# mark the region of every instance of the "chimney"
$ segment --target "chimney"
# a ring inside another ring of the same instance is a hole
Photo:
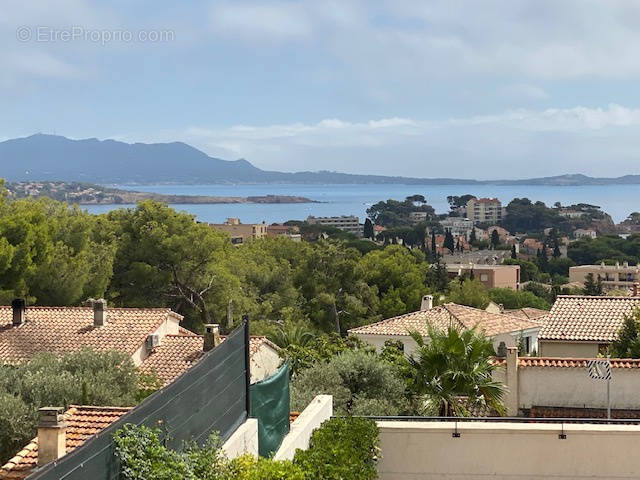
[[[507,391],[505,395],[504,402],[507,412],[507,416],[514,417],[518,415],[519,396],[518,375],[518,348],[514,346],[511,346],[506,349],[506,382]]]
[[[211,350],[221,343],[219,329],[219,324],[204,324],[204,340],[203,351],[207,352]]]
[[[26,301],[20,298],[16,298],[11,302],[12,310],[12,322],[14,326],[19,326],[23,324],[25,320],[26,308]]]
[[[59,407],[45,407],[39,409],[40,420],[38,426],[37,438],[38,440],[38,466],[42,466],[58,459],[65,455],[66,451],[66,423],[63,416],[63,408]]]
[[[632,295],[633,297],[637,297],[640,296],[640,283],[634,283],[632,289]]]
[[[431,295],[424,295],[422,298],[420,311],[424,311],[431,310],[433,307],[433,296]]]
[[[98,327],[103,326],[107,323],[106,317],[107,313],[107,305],[106,300],[102,299],[98,299],[93,302],[94,327]]]

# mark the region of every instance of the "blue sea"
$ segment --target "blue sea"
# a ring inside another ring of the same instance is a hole
[[[442,185],[430,186],[408,185],[329,185],[271,184],[243,185],[158,185],[130,186],[114,185],[115,188],[171,194],[226,196],[293,195],[306,197],[322,203],[298,204],[224,204],[202,205],[174,205],[176,209],[192,213],[201,221],[217,223],[224,221],[228,217],[238,217],[244,223],[281,222],[293,219],[302,220],[309,215],[322,216],[357,215],[364,220],[366,208],[381,200],[394,199],[401,200],[411,194],[423,194],[438,213],[445,213],[449,209],[446,197],[452,195],[472,194],[479,197],[498,197],[505,205],[512,199],[526,197],[534,201],[540,200],[551,206],[558,201],[565,205],[577,203],[588,203],[601,206],[603,210],[611,215],[616,223],[622,221],[633,211],[640,211],[640,185],[584,186],[494,186]],[[122,209],[123,205],[86,206],[90,212],[101,213],[117,208]]]

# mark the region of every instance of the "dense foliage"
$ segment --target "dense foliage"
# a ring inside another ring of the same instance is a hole
[[[568,255],[576,264],[597,264],[603,261],[609,264],[615,263],[616,261],[621,263],[626,261],[632,264],[638,264],[640,261],[640,234],[635,234],[624,239],[616,235],[601,236],[595,239],[587,238],[582,238],[569,244]]]
[[[0,365],[0,439],[0,461],[3,462],[25,445],[35,434],[35,429],[38,419],[38,409],[45,406],[61,406],[66,408],[71,404],[121,406],[134,405],[152,389],[160,387],[158,380],[140,374],[129,357],[119,352],[94,352],[87,349],[76,353],[70,353],[60,357],[45,353],[34,356],[32,360],[19,365]]]
[[[356,415],[396,415],[407,413],[409,406],[405,397],[406,386],[391,363],[387,362],[376,354],[362,349],[346,351],[331,358],[328,362],[316,364],[294,376],[291,385],[291,405],[294,410],[303,410],[316,395],[328,394],[333,396],[334,413],[341,415],[347,414]]]
[[[409,215],[413,212],[422,212],[426,214],[427,221],[437,219],[435,212],[432,206],[428,205],[424,196],[420,195],[412,195],[401,201],[390,199],[386,201],[381,201],[371,206],[367,211],[368,217],[377,225],[381,225],[387,227],[401,227],[411,224]]]
[[[635,310],[632,315],[627,315],[624,320],[623,325],[618,335],[618,338],[611,344],[611,349],[613,357],[618,358],[640,358],[640,310]]]
[[[375,466],[378,453],[378,429],[374,421],[359,418],[334,418],[325,422],[312,433],[308,451],[297,450],[293,461],[279,461],[245,455],[229,460],[221,452],[219,439],[213,434],[203,448],[189,443],[182,453],[173,451],[163,446],[161,430],[127,424],[114,435],[115,453],[120,463],[122,476],[126,480],[167,480],[174,479],[199,480],[313,480],[321,478],[329,480],[374,480],[378,477]]]

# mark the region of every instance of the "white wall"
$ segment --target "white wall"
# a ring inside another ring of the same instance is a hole
[[[458,424],[459,438],[453,438],[454,422],[405,422],[383,421],[377,423],[380,428],[381,458],[378,468],[381,480],[465,480],[491,478],[497,480],[545,480],[553,478],[567,480],[590,479],[639,479],[640,458],[637,454],[637,446],[640,441],[640,426],[622,425],[564,425],[564,431],[568,437],[563,440],[557,438],[562,426],[556,424],[480,423],[470,423]]]
[[[277,460],[293,459],[297,449],[307,450],[309,446],[309,442],[312,432],[332,416],[333,412],[332,395],[320,395],[315,397],[295,421],[291,424],[290,431],[285,437],[280,447],[274,457]]]
[[[274,374],[278,369],[281,363],[281,359],[276,350],[267,344],[263,343],[258,350],[258,351],[251,355],[250,362],[251,382],[254,383],[262,380]]]
[[[254,418],[249,418],[241,425],[223,445],[222,449],[226,456],[231,459],[244,454],[250,454],[257,457],[258,455],[258,420]]]

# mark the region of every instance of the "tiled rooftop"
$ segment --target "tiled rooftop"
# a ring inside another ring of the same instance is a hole
[[[428,333],[428,326],[430,325],[436,328],[445,329],[451,326],[458,328],[469,329],[477,326],[478,330],[483,332],[487,336],[493,336],[504,333],[510,333],[539,327],[538,323],[531,320],[505,314],[492,313],[482,310],[452,303],[447,303],[428,310],[415,312],[391,318],[372,324],[352,329],[348,332],[356,334],[381,335],[390,335],[407,336],[409,331],[417,331],[425,337]]]
[[[587,341],[609,343],[616,339],[625,317],[640,307],[640,297],[608,297],[586,296],[559,296],[553,306],[545,324],[540,333],[539,338],[543,340]]]
[[[177,335],[166,335],[160,345],[153,350],[150,354],[143,362],[141,366],[142,371],[148,373],[155,372],[158,377],[163,381],[163,386],[170,383],[187,370],[201,358],[203,354],[203,337],[190,332]],[[249,350],[252,357],[264,345],[268,345],[275,350],[279,349],[264,336],[251,336]],[[222,336],[220,339],[224,341],[226,337]]]
[[[64,417],[67,423],[66,434],[66,452],[68,453],[85,442],[91,437],[110,425],[131,409],[131,407],[106,407],[84,406],[72,406],[65,412]],[[3,466],[0,470],[0,480],[14,480],[26,478],[37,465],[38,451],[37,437],[35,438]]]
[[[547,310],[545,310],[529,307],[525,307],[519,309],[507,310],[503,313],[513,316],[517,316],[521,318],[537,321],[538,323],[542,323],[546,322],[546,317],[551,313]]]
[[[99,327],[93,326],[93,311],[91,307],[27,307],[26,312],[26,321],[20,326],[12,326],[12,308],[7,306],[0,306],[0,362],[12,363],[27,360],[37,353],[42,352],[64,353],[79,350],[86,346],[99,351],[116,350],[131,355],[143,344],[147,336],[153,332],[171,315],[178,321],[183,318],[167,308],[107,308],[107,323]]]

